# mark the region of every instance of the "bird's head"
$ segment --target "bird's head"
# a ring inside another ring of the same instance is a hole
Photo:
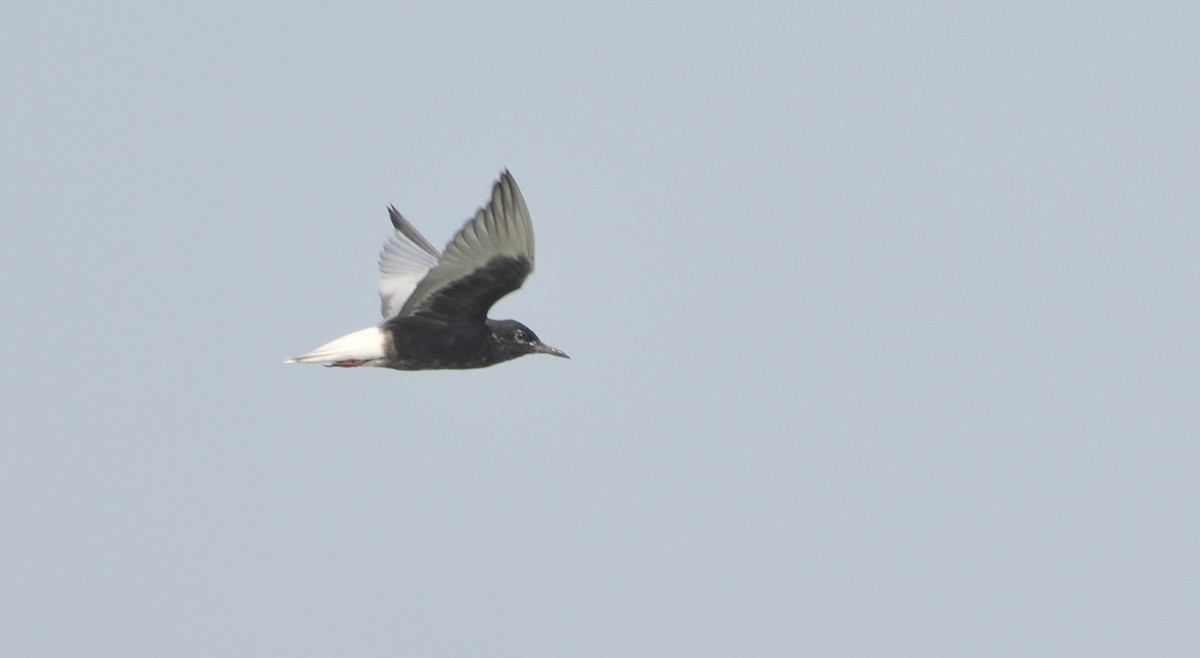
[[[521,323],[514,320],[489,320],[488,324],[492,333],[492,340],[497,356],[503,360],[513,359],[523,355],[540,353],[569,358],[564,352],[541,342],[533,331]]]

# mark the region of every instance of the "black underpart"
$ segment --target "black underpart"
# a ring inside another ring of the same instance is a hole
[[[510,334],[515,330],[511,325],[524,326],[510,321],[497,322],[487,319],[487,312],[499,299],[520,287],[532,270],[532,262],[526,257],[496,256],[485,265],[437,290],[412,313],[390,319],[382,326],[391,334],[385,361],[387,367],[404,370],[445,369],[461,369],[485,367],[534,351],[527,345],[513,347]]]

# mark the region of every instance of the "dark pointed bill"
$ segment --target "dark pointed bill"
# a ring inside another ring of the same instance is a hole
[[[567,354],[560,350],[540,342],[534,349],[535,352],[540,353],[548,354],[564,358],[570,358]]]

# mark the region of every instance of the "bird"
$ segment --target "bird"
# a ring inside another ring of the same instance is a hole
[[[381,367],[399,370],[464,369],[487,367],[529,354],[547,354],[569,359],[563,351],[543,343],[531,329],[516,320],[495,320],[487,317],[490,308],[502,297],[520,288],[534,268],[534,234],[526,202],[512,174],[506,168],[494,184],[490,201],[476,211],[440,253],[392,204],[388,208],[393,230],[379,256],[382,323],[344,335],[299,356],[286,359],[284,363],[321,363],[333,367]]]

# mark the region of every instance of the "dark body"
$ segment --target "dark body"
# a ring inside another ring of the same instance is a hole
[[[434,322],[418,317],[398,318],[385,327],[390,333],[385,367],[402,370],[449,369],[464,369],[484,367],[499,362],[492,344],[490,328],[484,323],[455,324],[451,325]]]
[[[488,319],[485,314],[498,299],[519,287],[533,268],[529,259],[497,256],[489,260],[487,264],[437,290],[414,314],[398,316],[384,323],[383,328],[388,333],[387,354],[382,366],[399,370],[466,369],[486,367],[530,353],[545,353],[564,356],[559,350],[542,344],[532,330],[517,321]]]
[[[398,319],[386,327],[390,333],[384,367],[400,370],[452,369],[468,369],[486,367],[532,353],[546,353],[558,356],[566,356],[557,349],[541,344],[536,335],[521,323],[511,320],[487,320],[480,324],[442,324],[417,317]]]

